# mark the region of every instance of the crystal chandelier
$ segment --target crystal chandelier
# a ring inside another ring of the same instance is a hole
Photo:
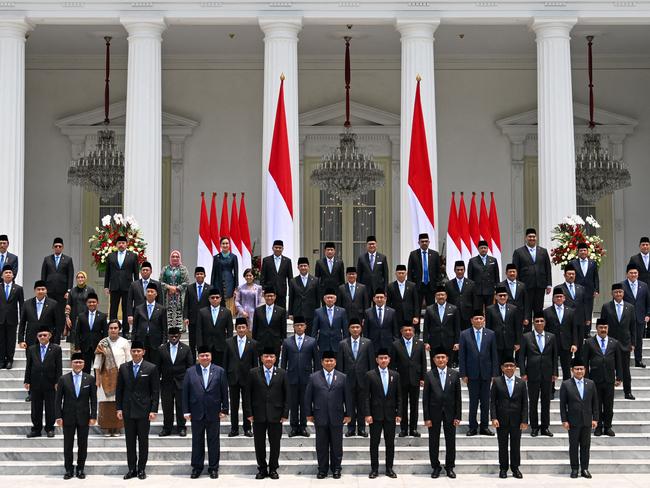
[[[345,36],[345,79],[346,101],[346,120],[344,124],[344,132],[340,134],[339,146],[330,153],[322,156],[321,161],[311,174],[311,183],[322,190],[326,191],[343,200],[350,200],[361,196],[384,185],[384,173],[371,156],[365,154],[358,148],[356,143],[357,135],[351,130],[350,115],[350,44],[351,36]],[[348,30],[353,26],[348,25]]]
[[[578,196],[587,202],[593,204],[603,197],[612,193],[617,190],[625,188],[631,185],[631,177],[629,172],[622,161],[612,159],[606,147],[601,144],[601,135],[595,132],[593,84],[592,53],[593,36],[587,36],[588,44],[588,61],[590,113],[589,132],[584,135],[583,144],[576,155],[576,188]]]
[[[98,131],[96,149],[72,161],[68,171],[68,183],[82,187],[88,191],[95,193],[102,199],[107,199],[122,191],[124,179],[124,153],[117,148],[115,132],[107,127],[110,123],[109,114],[109,84],[110,62],[110,45],[111,37],[104,37],[106,44],[106,54],[104,106],[105,112],[104,129]]]

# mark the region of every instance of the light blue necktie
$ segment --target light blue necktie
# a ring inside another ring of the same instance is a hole
[[[265,370],[266,378],[266,382],[267,386],[270,385],[271,377],[271,371],[267,369]]]
[[[637,283],[636,281],[634,282],[630,282],[630,286],[632,291],[632,293],[635,299],[636,299],[637,295]]]
[[[275,255],[274,260],[276,271],[277,272],[279,273],[279,269],[281,262],[281,256],[276,256]]]
[[[576,385],[578,389],[580,396],[581,399],[584,399],[584,380],[576,380]]]
[[[137,377],[140,367],[140,365],[135,363],[133,363],[133,373],[134,377]]]
[[[207,368],[202,368],[203,370],[203,384],[205,389],[207,389],[209,380],[209,369]]]
[[[211,311],[212,317],[213,325],[216,323],[217,319],[218,312],[218,308],[214,307],[211,307]],[[268,318],[268,313],[267,316]]]
[[[80,394],[81,378],[81,374],[73,374],[75,391],[76,397],[78,398]]]
[[[445,305],[438,305],[438,311],[441,324],[443,321],[444,316],[445,312]]]
[[[426,286],[429,282],[428,258],[426,251],[422,251],[423,272],[423,282]]]
[[[350,292],[352,300],[354,300],[355,292],[355,285],[350,285]]]
[[[89,312],[89,327],[92,332],[93,329],[95,317],[95,316],[94,312]]]
[[[515,299],[516,299],[516,282],[514,281],[510,281],[509,284],[511,292],[512,298]]]
[[[326,376],[327,376],[327,383],[329,387],[331,387],[332,377],[332,373],[330,372],[328,372]]]
[[[197,296],[199,301],[200,301],[202,294],[202,286],[201,284],[197,284]]]
[[[383,311],[381,307],[377,309],[378,319],[378,320],[380,327],[383,323]]]
[[[11,284],[5,284],[5,292],[6,298],[8,301],[11,290]],[[1,270],[1,266],[0,268]]]
[[[370,266],[371,270],[374,270],[375,259],[374,252],[373,254],[369,254],[369,258]]]
[[[124,257],[124,252],[119,251],[118,254],[118,263],[121,269],[122,265],[123,267]]]
[[[328,267],[330,274],[332,273],[333,265],[333,260],[329,260],[328,258],[327,263],[328,261]]]
[[[514,382],[514,378],[506,378],[507,387],[508,389],[509,395],[511,398],[513,394]]]
[[[148,284],[148,280],[143,280],[142,283],[144,293],[146,294],[146,292]]]
[[[606,346],[605,339],[603,338],[601,338],[601,350],[603,354],[604,356],[606,351]]]
[[[36,302],[37,308],[37,317],[39,320],[42,312],[43,303],[39,301]]]
[[[620,323],[622,316],[623,308],[623,304],[622,302],[616,304],[616,308],[618,320]]]
[[[41,349],[40,347],[41,353],[41,362],[43,362],[47,351],[47,346],[45,345],[41,345]]]
[[[301,350],[303,337],[301,336],[297,336],[297,347],[300,352]]]
[[[558,317],[560,324],[563,320],[563,307],[556,307],[556,309]]]
[[[476,338],[477,348],[480,352],[481,346],[481,332],[482,331],[478,330],[476,332]]]
[[[170,344],[170,353],[172,364],[174,364],[176,359],[178,346],[173,344]]]
[[[388,390],[388,377],[387,372],[384,368],[384,370],[381,370],[381,372],[383,388],[385,396],[387,396]]]
[[[584,277],[585,276],[586,276],[588,269],[588,260],[585,259],[580,261],[581,269]]]
[[[439,372],[439,376],[442,390],[446,389],[445,388],[446,378],[446,370],[443,370]]]
[[[529,248],[530,253],[531,257],[531,258],[534,264],[536,261],[536,248]]]
[[[328,308],[327,310],[328,314],[328,318],[330,326],[332,325],[333,321],[333,308]]]
[[[463,284],[463,279],[458,280],[457,278],[457,283],[459,290],[459,292],[462,292]]]
[[[5,261],[5,257],[4,254],[0,254],[0,271],[4,265]]]
[[[267,306],[266,315],[267,324],[271,324],[270,323],[272,319],[273,311],[273,307],[271,307]]]
[[[575,300],[575,294],[574,287],[573,283],[569,283],[568,286],[571,297]]]
[[[243,355],[245,347],[246,339],[239,338],[238,341],[239,357],[241,358]]]
[[[544,348],[544,338],[543,334],[537,334],[537,341],[540,352],[543,352]]]
[[[503,305],[499,305],[501,316],[503,321],[505,322],[506,312],[506,307]]]
[[[153,309],[154,305],[152,304],[148,304],[148,317],[150,320],[153,312]]]
[[[406,340],[405,343],[407,351],[409,357],[411,357],[412,345],[412,341],[410,340]]]
[[[55,267],[58,271],[60,260],[60,255],[55,255]]]
[[[352,350],[354,359],[356,360],[358,355],[358,340],[353,340],[352,343]]]
[[[482,261],[484,266],[486,266],[487,256],[481,256]]]

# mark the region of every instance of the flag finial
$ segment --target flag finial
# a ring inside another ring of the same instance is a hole
[[[416,81],[419,83],[421,81],[421,77],[419,73],[416,76]]]
[[[280,80],[283,81],[285,80],[285,76],[284,73],[281,73]]]

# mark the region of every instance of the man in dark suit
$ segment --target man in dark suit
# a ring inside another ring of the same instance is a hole
[[[316,434],[316,449],[318,465],[317,479],[325,479],[330,468],[334,479],[339,479],[341,475],[341,465],[343,454],[343,425],[350,423],[350,391],[346,384],[346,375],[336,370],[336,354],[332,351],[323,351],[321,362],[322,369],[311,374],[306,388],[304,401],[307,420],[314,423]]]
[[[476,287],[474,282],[464,277],[465,273],[465,265],[463,261],[456,261],[454,266],[455,278],[448,281],[445,285],[445,291],[447,295],[447,300],[458,309],[460,316],[459,318],[460,330],[465,330],[471,326],[471,318],[473,312],[479,305],[476,293]],[[450,361],[454,362],[450,355]]]
[[[550,421],[550,405],[552,388],[557,378],[558,357],[556,337],[551,333],[545,331],[545,321],[543,313],[538,311],[534,313],[533,324],[533,330],[523,335],[519,355],[519,365],[521,377],[527,384],[529,399],[529,414],[531,429],[531,437],[537,437],[540,433],[540,424],[541,426],[541,434],[550,437],[554,435],[549,431]],[[541,425],[538,420],[538,402],[541,396]]]
[[[599,295],[600,285],[598,267],[596,262],[588,258],[589,254],[589,247],[587,243],[582,242],[577,245],[578,257],[569,262],[573,266],[576,272],[576,276],[575,283],[584,287],[585,293],[585,315],[590,321],[593,316],[594,299]],[[589,327],[592,327],[590,322]]]
[[[572,355],[577,352],[577,345],[580,340],[581,336],[578,322],[577,322],[574,309],[564,306],[565,299],[564,290],[560,287],[553,288],[553,305],[543,310],[546,326],[546,330],[554,335],[558,342],[558,351],[563,378],[563,381],[570,379],[570,367]]]
[[[569,434],[569,448],[571,471],[571,478],[577,478],[579,468],[581,477],[588,478],[592,477],[589,471],[589,462],[591,438],[591,430],[597,426],[599,418],[597,391],[593,381],[584,377],[585,373],[585,366],[583,361],[579,356],[572,360],[572,368],[573,378],[563,381],[560,391],[560,413],[562,424]]]
[[[285,370],[290,387],[290,429],[289,438],[299,435],[309,437],[307,430],[307,419],[305,401],[305,392],[311,374],[317,369],[319,362],[319,352],[316,340],[305,333],[306,327],[306,318],[296,315],[293,320],[294,335],[285,339],[282,346],[281,368]]]
[[[175,410],[178,433],[181,437],[186,437],[186,424],[182,402],[183,388],[183,381],[187,370],[195,364],[194,357],[187,344],[180,341],[182,331],[177,327],[169,327],[167,343],[160,346],[158,353],[159,362],[157,366],[160,374],[160,389],[163,414],[163,427],[158,436],[163,437],[171,435],[174,421],[174,408]]]
[[[188,331],[189,339],[189,345],[193,355],[196,357],[197,338],[198,320],[199,310],[210,305],[209,298],[209,293],[210,287],[209,283],[205,282],[205,269],[201,266],[197,266],[194,272],[195,282],[188,285],[185,294],[185,298],[183,306],[183,314],[184,324]]]
[[[530,296],[532,311],[542,311],[544,304],[544,295],[551,293],[552,287],[551,264],[548,252],[544,247],[537,246],[537,234],[535,229],[530,228],[526,230],[526,245],[515,250],[513,254],[512,262],[516,267],[518,271],[520,280],[525,283],[527,292]]]
[[[421,303],[415,283],[406,280],[407,272],[406,266],[402,265],[397,265],[395,274],[397,279],[388,285],[387,292],[387,306],[393,308],[396,313],[396,320],[399,325],[408,322],[415,326],[415,336],[420,338],[420,327]]]
[[[485,320],[483,311],[479,309],[472,314],[472,328],[462,331],[460,335],[459,352],[459,373],[468,387],[470,399],[469,412],[469,429],[466,436],[473,436],[479,434],[479,425],[476,419],[479,402],[481,410],[480,427],[480,434],[492,436],[495,434],[488,428],[489,418],[490,387],[492,379],[498,375],[499,367],[499,362],[496,337],[493,331],[484,328]]]
[[[435,297],[436,302],[426,308],[424,319],[423,334],[423,339],[430,353],[432,362],[435,351],[442,347],[445,349],[449,360],[453,361],[454,356],[458,350],[460,334],[461,329],[460,324],[461,320],[458,308],[447,301],[447,288],[442,285],[437,285]]]
[[[392,352],[393,341],[399,337],[399,325],[396,321],[396,311],[390,307],[386,306],[386,292],[382,287],[375,290],[373,298],[374,305],[366,310],[363,329],[365,336],[372,340],[375,350],[385,348]]]
[[[430,241],[427,233],[420,233],[418,240],[419,248],[410,252],[408,260],[408,279],[417,285],[418,309],[422,304],[423,300],[426,306],[433,304],[435,290],[440,278],[440,258],[438,252],[429,248]]]
[[[638,279],[650,287],[650,238],[646,236],[640,238],[639,245],[639,253],[630,257],[629,263],[635,266],[639,273]]]
[[[522,332],[528,332],[532,329],[531,320],[531,305],[525,284],[517,279],[518,271],[514,264],[510,263],[506,265],[506,279],[501,282],[497,285],[503,287],[507,290],[508,298],[507,303],[511,304],[517,307],[518,321],[519,327],[522,328]]]
[[[148,284],[145,303],[138,306],[134,311],[133,336],[133,340],[141,341],[145,345],[146,351],[146,360],[155,364],[159,364],[158,351],[160,346],[166,342],[168,333],[167,328],[167,315],[165,307],[156,302],[157,294],[157,286],[152,283]]]
[[[155,365],[143,359],[145,352],[145,344],[138,340],[132,340],[131,351],[132,360],[122,364],[119,368],[116,391],[117,418],[124,421],[125,437],[127,452],[128,472],[124,475],[124,479],[130,479],[136,476],[140,479],[146,479],[146,466],[148,457],[150,422],[155,420],[157,416],[160,386],[159,374]]]
[[[290,388],[286,372],[274,366],[277,360],[274,346],[266,346],[262,351],[262,365],[250,370],[248,384],[245,390],[244,405],[244,414],[253,425],[254,441],[258,472],[255,479],[263,479],[267,477],[274,479],[280,478],[277,472],[279,465],[280,444],[282,433],[282,425],[287,419],[289,415],[289,406]],[[266,442],[267,432],[269,443],[269,458],[267,463],[266,454]]]
[[[578,350],[579,352],[582,344],[582,339],[590,336],[591,326],[591,316],[587,314],[587,293],[583,286],[576,283],[576,271],[574,265],[570,263],[564,267],[564,274],[565,282],[560,285],[564,293],[566,306],[574,309],[575,319],[578,326]]]
[[[87,294],[86,303],[87,310],[78,315],[75,328],[73,332],[75,336],[74,343],[77,349],[82,353],[84,360],[84,372],[90,374],[94,360],[96,347],[101,340],[108,335],[108,328],[107,315],[98,310],[98,297],[96,293],[92,292]]]
[[[9,240],[7,234],[2,234],[0,237],[0,269],[4,268],[5,265],[9,265],[13,273],[15,279],[18,273],[19,264],[18,263],[18,257],[14,254],[8,252]]]
[[[476,287],[476,295],[480,306],[487,307],[494,303],[494,292],[496,284],[500,282],[500,274],[497,259],[487,254],[489,249],[487,241],[481,240],[478,244],[478,249],[479,255],[471,258],[468,263],[468,278],[474,282]]]
[[[367,287],[357,281],[357,272],[355,267],[348,267],[346,270],[346,283],[338,286],[337,291],[337,304],[345,310],[348,318],[355,317],[363,321],[365,317],[365,312],[371,303],[370,295]],[[323,302],[324,300],[324,291],[323,293]]]
[[[74,283],[74,278],[75,274],[73,261],[71,257],[63,254],[63,250],[64,246],[62,238],[56,237],[53,242],[53,254],[46,256],[43,260],[41,271],[41,280],[45,281],[48,292],[48,297],[56,301],[61,305],[56,309],[57,321],[57,329],[54,331],[53,342],[59,344],[65,321],[65,312],[64,305],[66,302],[68,294]]]
[[[400,413],[401,421],[399,437],[404,437],[408,435],[419,438],[421,434],[417,431],[418,413],[420,389],[424,383],[424,379],[427,369],[427,356],[424,343],[414,337],[415,329],[411,321],[405,321],[401,328],[401,337],[393,342],[393,368],[400,374],[401,385],[402,409]]]
[[[364,384],[366,380],[366,373],[375,367],[375,355],[372,340],[361,336],[362,328],[359,318],[354,317],[349,319],[349,336],[340,342],[337,357],[337,368],[346,375],[346,382],[350,392],[348,412],[351,418],[345,437],[350,437],[356,434],[363,437],[367,437],[363,412],[363,401]]]
[[[516,364],[514,358],[511,356],[502,358],[501,370],[504,375],[495,379],[491,387],[490,402],[490,414],[493,426],[497,432],[499,451],[500,478],[507,478],[507,473],[509,466],[514,477],[520,480],[523,476],[519,469],[521,461],[520,448],[521,434],[528,426],[528,394],[525,381],[515,376]]]
[[[374,296],[375,291],[379,288],[385,289],[388,283],[389,277],[389,264],[387,258],[384,254],[377,252],[377,244],[375,236],[367,236],[366,245],[367,252],[361,254],[358,258],[356,267],[358,275],[358,280],[368,288],[369,295]]]
[[[307,326],[306,335],[311,335],[313,319],[315,309],[320,308],[319,280],[309,273],[309,260],[305,257],[298,258],[298,266],[299,274],[290,280],[289,285],[289,306],[288,313],[290,320],[295,316],[300,316],[305,319]]]
[[[496,288],[496,303],[487,307],[486,312],[486,328],[495,332],[497,341],[497,349],[500,360],[513,355],[513,349],[517,352],[520,348],[522,329],[519,320],[520,316],[517,309],[514,305],[508,304],[508,296],[506,288],[499,285]]]
[[[233,326],[232,315],[229,309],[221,305],[221,293],[220,289],[214,287],[208,291],[210,305],[200,309],[198,315],[198,325],[196,333],[197,346],[209,346],[213,363],[223,367],[224,361],[224,355],[226,348],[226,340],[233,336]]]
[[[24,307],[24,296],[23,287],[14,283],[14,274],[10,264],[5,264],[2,268],[2,290],[0,290],[0,368],[12,369],[15,350],[17,331],[20,315]]]
[[[125,333],[128,336],[130,332],[130,328],[133,327],[135,309],[146,301],[146,292],[147,288],[150,283],[156,285],[157,296],[155,301],[163,306],[163,298],[162,289],[160,282],[151,278],[152,271],[152,267],[150,263],[146,261],[142,263],[140,271],[141,278],[132,282],[129,287],[126,304],[126,311],[127,321]]]
[[[249,370],[259,365],[259,354],[257,341],[248,337],[248,327],[246,318],[238,316],[235,320],[235,329],[236,335],[226,340],[226,350],[224,360],[224,368],[227,374],[230,395],[231,417],[231,430],[227,436],[234,437],[239,435],[239,412],[240,398],[243,399],[248,381]],[[251,424],[244,415],[242,420],[245,437],[252,437]]]
[[[191,464],[192,468],[191,479],[198,479],[204,467],[206,437],[208,448],[208,472],[212,480],[218,478],[220,454],[220,443],[219,436],[221,419],[225,418],[229,411],[228,394],[228,382],[225,371],[219,366],[212,363],[211,350],[209,346],[201,345],[198,349],[198,365],[188,368],[183,378],[182,399],[184,418],[192,422],[192,453]]]
[[[132,282],[138,280],[138,260],[137,256],[134,252],[127,250],[127,246],[128,242],[126,236],[119,236],[116,241],[117,251],[112,252],[108,257],[106,261],[106,269],[104,277],[104,288],[106,295],[110,295],[110,304],[109,319],[117,318],[118,310],[121,303],[122,305],[122,313],[126,313],[126,304],[128,300],[128,293]],[[123,334],[127,333],[123,330]]]
[[[25,390],[30,391],[32,428],[28,434],[27,438],[40,437],[43,426],[43,409],[45,409],[45,423],[44,428],[48,437],[54,437],[54,425],[56,417],[55,408],[55,392],[58,381],[62,374],[62,351],[58,345],[50,342],[52,335],[48,326],[42,324],[37,331],[37,343],[30,346],[27,355],[24,383]]]
[[[636,322],[636,331],[634,349],[635,367],[644,368],[647,366],[643,362],[643,339],[645,336],[645,330],[650,319],[650,292],[647,284],[639,279],[639,271],[634,264],[628,264],[627,269],[627,279],[622,282],[624,290],[624,301],[634,305]]]
[[[612,426],[615,386],[621,385],[621,349],[617,340],[608,336],[608,323],[599,317],[596,326],[597,335],[585,341],[583,349],[583,357],[586,369],[586,375],[596,384],[598,403],[599,423],[594,433],[595,437],[604,434],[611,437],[615,436]]]
[[[624,393],[626,399],[631,400],[635,399],[631,387],[630,360],[630,355],[634,348],[636,333],[636,320],[634,306],[624,301],[624,291],[622,283],[614,283],[611,287],[613,300],[602,305],[601,312],[601,317],[609,326],[609,336],[617,340],[621,354],[621,371]]]
[[[276,239],[273,243],[273,254],[262,259],[260,278],[260,284],[264,289],[269,288],[274,288],[276,295],[276,305],[286,310],[286,300],[288,283],[292,278],[292,264],[291,259],[282,255],[283,249],[283,241]]]
[[[389,350],[385,348],[377,349],[376,358],[377,367],[367,372],[363,393],[365,421],[370,427],[370,445],[371,467],[369,478],[373,479],[378,476],[379,462],[379,446],[382,432],[383,430],[386,453],[386,476],[393,478],[398,477],[393,470],[395,434],[395,424],[401,422],[400,413],[402,409],[402,401],[400,379],[399,373],[388,368],[391,358]]]
[[[313,329],[313,335],[317,342],[319,351],[331,350],[337,353],[340,341],[347,336],[348,318],[344,309],[335,305],[337,299],[336,294],[334,289],[327,289],[323,298],[324,305],[316,310],[314,314]]]
[[[77,445],[78,449],[76,475],[78,479],[85,479],[84,471],[87,454],[89,427],[96,425],[97,413],[97,389],[94,377],[85,372],[84,357],[83,353],[73,353],[71,359],[72,371],[60,377],[56,389],[55,410],[56,424],[63,428],[64,442],[64,452],[65,480],[71,479],[74,475],[73,454],[75,435],[77,436]]]
[[[336,289],[345,282],[345,267],[343,261],[336,256],[336,245],[332,242],[326,242],[324,246],[324,252],[325,256],[316,262],[315,271],[315,276],[319,281],[319,298],[323,296],[325,290],[331,288]]]
[[[276,360],[280,357],[281,346],[283,341],[286,337],[287,325],[287,318],[285,309],[277,305],[276,300],[276,293],[274,288],[270,287],[264,289],[264,296],[265,304],[256,308],[253,317],[253,330],[252,337],[258,342],[261,349],[268,347],[272,347],[275,352]]]

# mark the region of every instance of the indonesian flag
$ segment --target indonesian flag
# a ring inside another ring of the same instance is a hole
[[[435,228],[432,179],[424,121],[421,104],[420,93],[420,80],[418,76],[414,104],[408,173],[408,190],[411,212],[411,221],[414,244],[418,242],[418,234],[423,233],[428,233],[432,249],[437,249],[437,238]]]
[[[275,240],[282,240],[284,244],[284,255],[293,258],[295,253],[294,246],[293,193],[290,154],[284,100],[284,75],[282,75],[279,92],[268,166],[268,172],[264,176],[266,180],[266,211],[265,215],[266,221],[265,227],[267,235],[263,242],[271,243]]]
[[[480,231],[477,212],[476,207],[476,196],[473,191],[472,195],[470,211],[469,218],[469,229],[471,248],[471,255],[474,256],[478,255],[478,242],[480,239]]]
[[[492,254],[491,250],[492,246],[492,242],[490,230],[490,223],[486,205],[484,196],[484,192],[481,192],[481,198],[479,220],[480,239],[485,240],[488,244],[489,254]]]
[[[219,240],[220,240],[218,223],[217,218],[216,196],[216,192],[212,192],[212,196],[210,214],[210,233],[212,244],[212,254],[215,255],[220,251],[220,245]],[[212,275],[208,275],[208,277]]]
[[[212,244],[210,232],[210,228],[204,194],[202,191],[201,196],[201,201],[200,220],[197,250],[197,266],[203,266],[206,272],[206,276],[211,277],[213,259],[212,248]]]
[[[241,265],[242,257],[241,251],[242,245],[240,232],[239,225],[239,219],[236,204],[236,195],[237,194],[233,193],[233,197],[231,215],[230,230],[230,234],[231,252],[236,256],[239,265]]]
[[[446,271],[449,279],[453,279],[455,275],[454,270],[455,261],[462,259],[462,248],[458,218],[455,200],[455,193],[452,192],[447,230],[446,247]]]
[[[463,193],[461,192],[460,202],[458,216],[458,223],[460,231],[462,260],[465,262],[465,268],[467,269],[469,260],[472,256],[471,251],[472,248],[466,207]]]
[[[241,262],[242,268],[241,272],[246,269],[252,267],[252,247],[249,226],[244,197],[244,193],[241,194],[239,213],[239,228],[242,244],[242,258]]]
[[[489,214],[492,249],[492,254],[497,260],[500,272],[503,270],[502,263],[500,232],[499,222],[495,200],[494,196],[494,192],[491,192],[491,198]]]
[[[224,193],[222,204],[221,217],[220,229],[221,231],[220,235],[219,240],[223,237],[230,238],[230,234],[228,214],[228,206],[227,193]],[[220,243],[217,243],[217,253],[220,252]]]

